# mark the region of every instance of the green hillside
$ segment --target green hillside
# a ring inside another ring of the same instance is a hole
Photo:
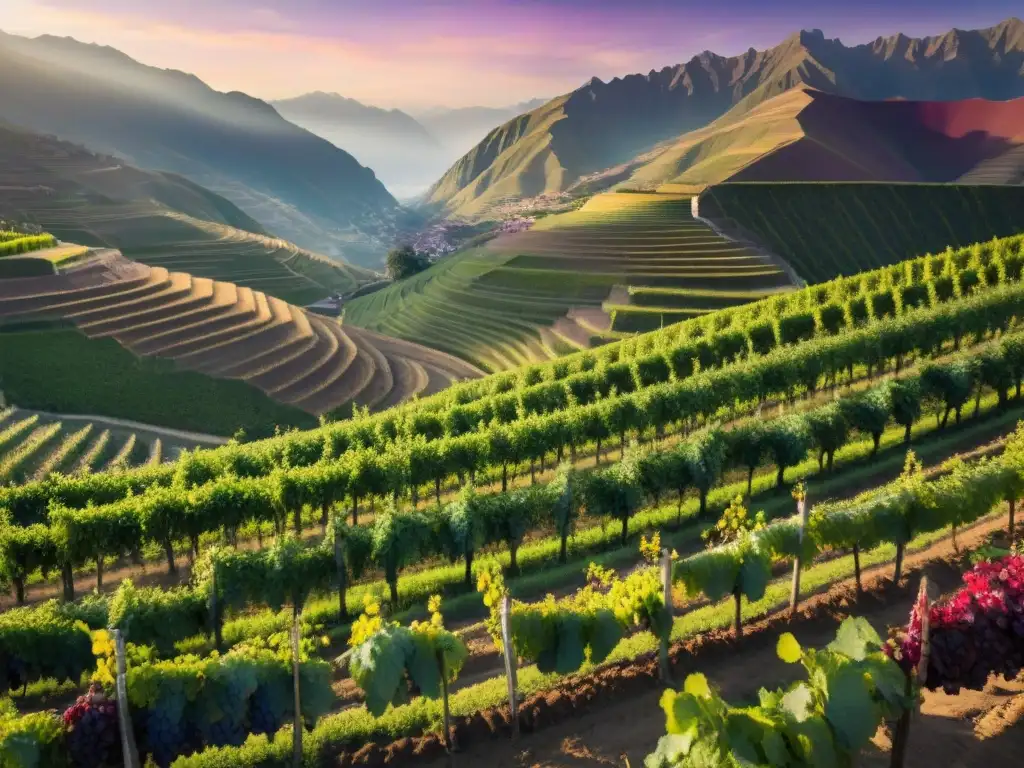
[[[28,408],[54,412],[114,417],[174,428],[230,437],[241,426],[250,437],[274,434],[275,425],[309,428],[317,423],[313,416],[275,402],[254,387],[239,381],[216,379],[197,373],[177,370],[171,361],[136,357],[112,339],[90,339],[72,328],[0,326],[0,388],[6,401]]]
[[[700,214],[728,227],[738,227],[788,262],[808,282],[818,282],[897,262],[924,252],[938,252],[948,246],[957,247],[1024,232],[1024,187],[918,184],[837,183],[729,183],[712,186],[699,197]]]
[[[34,223],[63,240],[90,246],[120,248],[126,256],[149,264],[243,285],[300,305],[320,300],[330,293],[346,293],[373,279],[372,272],[306,251],[286,241],[268,237],[262,226],[226,199],[179,176],[137,169],[114,157],[98,154],[72,144],[0,124],[0,219]]]
[[[692,217],[689,195],[615,193],[593,197],[580,211],[542,218],[530,231],[499,237],[485,245],[446,257],[425,272],[345,305],[345,322],[441,349],[493,371],[542,360],[629,332],[645,330],[786,289],[792,283],[780,267],[748,249],[719,237]],[[630,290],[650,287],[690,292],[670,303],[636,306],[629,300]]]

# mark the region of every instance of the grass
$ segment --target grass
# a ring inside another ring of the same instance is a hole
[[[700,198],[701,214],[729,225],[737,225],[788,262],[805,281],[819,282],[897,262],[927,252],[939,252],[948,246],[957,247],[1024,232],[1024,188],[1017,186],[980,186],[920,184],[843,183],[728,183],[712,186]]]
[[[614,308],[615,322],[609,337],[617,330],[645,331],[705,309],[710,301],[716,309],[750,301],[790,285],[783,271],[748,250],[720,237],[692,218],[688,195],[615,194],[597,195],[576,211],[544,217],[528,232],[506,237],[444,258],[423,273],[347,304],[345,322],[439,348],[493,372],[547,359],[577,347],[588,334],[579,327],[572,329],[566,315],[573,307],[586,307],[600,314],[604,305]],[[671,320],[645,305],[634,308],[630,293],[650,288],[678,292]],[[608,301],[616,286],[622,287],[623,301]]]
[[[99,415],[230,437],[241,426],[252,436],[272,435],[276,425],[312,428],[318,422],[310,415],[277,403],[252,386],[236,381],[214,379],[197,373],[177,370],[172,362],[154,358],[138,358],[111,339],[89,339],[77,331],[62,329],[0,333],[0,374],[6,399],[26,408],[55,412]]]

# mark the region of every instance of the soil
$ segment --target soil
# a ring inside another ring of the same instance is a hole
[[[459,747],[453,757],[454,766],[488,766],[492,768],[563,768],[589,766],[640,766],[664,733],[664,716],[658,703],[661,694],[656,658],[650,656],[609,666],[593,674],[568,678],[549,692],[529,697],[520,708],[521,737],[514,743],[509,737],[509,715],[506,707],[454,720],[454,736]],[[747,626],[738,644],[729,631],[712,631],[677,644],[671,650],[674,680],[681,681],[688,673],[700,671],[731,701],[752,700],[760,687],[776,688],[800,677],[801,669],[781,662],[774,651],[780,634],[791,630],[803,646],[818,647],[830,642],[840,621],[851,614],[866,617],[884,637],[888,627],[904,623],[923,574],[928,576],[933,592],[949,592],[959,585],[964,564],[949,538],[907,558],[906,578],[898,588],[891,585],[891,563],[864,572],[865,594],[858,598],[851,579],[804,601],[794,619],[783,609]],[[1024,713],[1024,683],[993,680],[983,692],[964,692],[957,696],[929,692],[912,729],[909,766],[926,766],[954,756],[952,765],[965,766],[1017,764],[1010,754],[1024,746],[1024,729],[1015,726]],[[412,764],[416,759],[429,768],[448,766],[438,735],[384,745],[366,745],[356,753],[340,755],[335,765]],[[1003,523],[1002,519],[981,524],[959,536],[961,546],[976,547]],[[866,764],[887,765],[888,733],[880,729]]]

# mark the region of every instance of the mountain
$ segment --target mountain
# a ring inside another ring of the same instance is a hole
[[[920,101],[904,100],[861,101],[801,87],[785,92],[750,109],[735,108],[707,126],[661,144],[628,163],[587,178],[587,183],[600,187],[602,179],[611,184],[625,179],[628,186],[651,188],[666,184],[701,186],[727,181],[846,181],[952,182],[1010,184],[1024,183],[1024,97],[1005,101],[974,99],[947,101]]]
[[[119,157],[138,167],[175,172],[228,198],[273,233],[328,254],[371,263],[384,253],[384,241],[375,238],[393,222],[397,203],[371,171],[327,141],[285,120],[269,104],[241,93],[217,93],[194,75],[146,66],[113,49],[50,36],[28,39],[0,33],[0,118],[37,132],[52,134]]]
[[[416,116],[419,121],[442,145],[456,153],[453,161],[469,150],[492,130],[520,114],[531,111],[546,103],[548,99],[538,98],[518,104],[499,108],[477,106],[460,108],[432,108]]]
[[[358,161],[372,168],[387,188],[398,197],[408,197],[423,192],[454,159],[415,118],[398,109],[386,110],[332,93],[315,92],[294,98],[271,102],[272,106],[286,119],[325,139],[355,156]]]
[[[260,224],[228,200],[179,175],[136,168],[117,157],[99,154],[52,136],[36,134],[0,121],[0,220],[34,223],[63,240],[96,247],[111,247],[148,264],[250,287],[290,302],[304,304],[319,300],[332,293],[348,293],[376,278],[371,272],[304,250],[288,242],[267,236]]]
[[[903,98],[915,100],[1008,99],[1024,95],[1024,22],[1013,17],[993,27],[974,31],[952,30],[940,36],[913,39],[901,34],[850,47],[815,30],[797,32],[774,48],[725,57],[706,51],[681,65],[603,82],[595,77],[580,88],[510,120],[494,130],[450,168],[428,193],[426,204],[452,214],[479,217],[501,199],[567,191],[583,177],[628,162],[663,142],[704,126],[731,110],[734,118],[791,89],[806,86],[819,91],[864,100]]]

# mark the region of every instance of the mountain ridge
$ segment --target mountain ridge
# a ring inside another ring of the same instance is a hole
[[[998,100],[1024,95],[1024,22],[1014,16],[982,30],[957,30],[922,38],[892,35],[849,47],[818,30],[794,32],[775,47],[759,51],[752,49],[729,58],[705,51],[680,64],[641,74],[630,74],[605,82],[593,77],[584,85],[494,129],[439,179],[425,197],[428,207],[450,214],[477,218],[508,197],[525,197],[562,192],[582,177],[624,163],[660,142],[701,127],[730,111],[749,109],[799,85],[864,100],[902,97],[917,100],[981,97]]]
[[[232,200],[267,229],[311,249],[366,262],[380,257],[386,248],[368,233],[384,229],[397,210],[397,203],[372,172],[349,155],[313,133],[287,121],[269,103],[240,92],[220,93],[192,74],[148,66],[115,49],[52,36],[30,39],[6,34],[0,37],[0,65],[7,75],[0,84],[0,116],[27,129],[56,135],[103,153],[118,155],[135,166],[178,173]]]

